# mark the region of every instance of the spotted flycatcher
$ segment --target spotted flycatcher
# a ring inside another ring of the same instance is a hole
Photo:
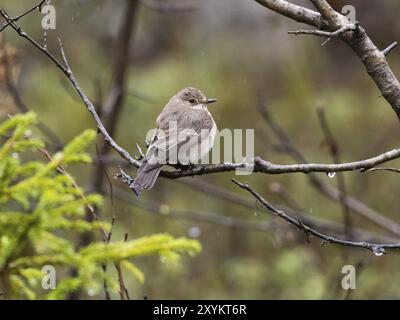
[[[187,87],[172,97],[156,120],[157,128],[149,146],[147,152],[136,177],[133,183],[133,189],[138,197],[141,193],[141,189],[151,189],[154,185],[163,165],[166,164],[176,164],[189,165],[198,163],[212,148],[217,131],[217,127],[214,120],[207,107],[210,104],[217,101],[214,99],[209,99],[198,89],[191,87]]]

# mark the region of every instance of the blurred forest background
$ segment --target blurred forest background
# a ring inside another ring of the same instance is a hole
[[[157,1],[139,0],[133,15],[131,41],[126,63],[126,82],[123,102],[115,124],[114,139],[132,154],[137,154],[136,142],[143,147],[146,132],[155,126],[155,119],[169,98],[183,88],[190,85],[201,89],[208,96],[219,100],[210,108],[219,128],[255,128],[255,153],[272,162],[282,164],[297,163],[282,148],[259,109],[261,104],[285,130],[298,150],[311,162],[332,163],[332,158],[318,120],[317,109],[323,106],[326,118],[338,144],[342,163],[365,159],[398,147],[400,127],[395,115],[365,71],[357,56],[341,41],[334,39],[321,48],[322,38],[288,35],[287,31],[305,27],[248,0]],[[159,179],[154,189],[137,199],[126,185],[112,178],[116,219],[113,239],[121,240],[127,232],[130,239],[164,231],[176,237],[185,236],[199,240],[203,248],[201,253],[178,266],[165,264],[156,257],[143,258],[136,262],[146,276],[145,284],[139,284],[127,274],[126,279],[131,298],[168,299],[400,299],[400,255],[395,250],[378,257],[365,250],[351,249],[329,244],[322,247],[320,241],[313,239],[307,244],[304,234],[259,208],[253,199],[230,181],[235,173],[220,173],[179,180]],[[129,3],[123,0],[51,0],[57,11],[57,28],[48,32],[48,47],[57,52],[57,37],[61,37],[72,68],[82,87],[98,106],[105,101],[113,83],[113,68],[121,57],[116,40]],[[3,34],[3,42],[16,48],[13,63],[18,68],[17,87],[26,105],[65,143],[87,128],[96,128],[94,121],[65,78],[45,56],[9,29]],[[310,176],[303,174],[272,175],[254,174],[237,178],[249,183],[269,201],[301,211],[313,218],[342,224],[344,210],[339,201],[332,201],[310,183]],[[398,174],[377,171],[369,173],[351,172],[342,175],[348,193],[386,217],[399,222]],[[331,0],[330,4],[339,10],[346,4],[355,5],[357,19],[378,47],[385,48],[400,36],[399,2],[394,0]],[[68,170],[87,191],[104,192],[107,202],[98,212],[103,220],[110,221],[112,213],[110,186],[105,178],[96,178],[96,150],[92,144],[93,165],[75,165]],[[393,239],[399,239],[400,235],[376,226],[350,209],[351,225]],[[348,263],[357,267],[357,289],[349,293],[341,288],[342,267]],[[41,13],[35,12],[19,22],[35,39],[42,40]],[[6,87],[0,87],[0,117],[19,113]],[[0,1],[0,6],[14,16],[35,5],[32,0]],[[103,158],[111,177],[118,171],[117,164],[123,162],[114,151]],[[395,74],[400,75],[400,51],[396,49],[387,57]],[[337,188],[339,175],[331,178],[322,173],[315,175],[324,183]],[[273,227],[263,230],[259,227],[270,221],[274,221]],[[232,228],[230,217],[244,222]],[[100,134],[96,140],[100,150],[103,140]],[[80,298],[103,298],[90,296],[83,291]],[[125,167],[126,171],[135,176],[137,170]],[[308,1],[292,1],[311,7]],[[334,234],[329,227],[325,233]],[[97,233],[87,239],[98,238]]]

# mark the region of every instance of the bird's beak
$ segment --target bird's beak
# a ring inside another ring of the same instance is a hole
[[[218,100],[214,99],[207,99],[205,103],[207,104],[211,104],[216,102]]]

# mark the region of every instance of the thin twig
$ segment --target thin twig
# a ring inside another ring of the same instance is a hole
[[[32,12],[37,9],[40,9],[42,6],[46,1],[47,0],[42,0],[40,3],[31,8],[17,16],[13,18],[6,19],[7,22],[1,27],[0,28],[0,32],[1,32],[13,22],[17,22],[18,20]]]
[[[393,42],[393,43],[383,50],[382,52],[386,57],[398,44],[398,42]]]
[[[295,31],[288,31],[288,34],[299,35],[311,35],[325,37],[329,38],[338,37],[342,34],[348,31],[355,30],[356,28],[356,24],[348,23],[350,24],[346,25],[339,29],[333,32],[317,30],[305,30],[303,29]]]
[[[288,31],[288,34],[301,35],[311,35],[318,36],[327,37],[327,38],[321,45],[322,48],[328,41],[335,37],[339,37],[346,32],[354,30],[356,30],[358,26],[358,22],[354,23],[355,24],[350,23],[333,32],[324,31],[318,30],[306,30]]]
[[[255,197],[260,203],[263,207],[271,212],[275,215],[283,219],[289,223],[297,227],[299,230],[304,232],[308,240],[310,240],[310,235],[314,236],[318,238],[326,243],[332,243],[339,244],[344,246],[362,248],[369,250],[378,256],[386,253],[386,249],[400,249],[400,243],[392,244],[385,244],[371,243],[363,241],[360,242],[343,240],[335,237],[324,234],[306,225],[300,220],[292,217],[282,210],[275,207],[261,196],[249,185],[245,183],[242,183],[234,179],[231,180],[241,188],[247,191]]]
[[[369,207],[364,203],[354,197],[348,196],[345,199],[347,205],[357,214],[395,235],[400,236],[400,225],[373,209]],[[259,104],[259,109],[263,117],[267,124],[286,151],[295,161],[302,162],[307,162],[307,160],[303,154],[295,147],[288,134],[285,130],[274,118],[266,105],[262,103]],[[310,173],[308,176],[310,183],[315,189],[323,195],[335,201],[340,201],[341,194],[339,190],[326,183],[314,173]]]
[[[253,221],[246,219],[240,219],[212,212],[193,210],[179,210],[170,206],[152,201],[139,200],[135,197],[131,197],[129,193],[121,189],[114,195],[117,199],[129,205],[137,207],[142,209],[161,218],[178,220],[191,221],[213,225],[220,227],[254,232],[271,233],[279,229],[286,229],[286,226],[274,220],[257,219],[257,221]],[[308,225],[323,231],[332,233],[339,236],[343,236],[343,228],[341,224],[334,222],[309,216],[305,213],[298,210],[279,206],[280,209],[284,210],[304,222]],[[384,236],[359,228],[352,228],[352,234],[360,239],[367,241],[378,241],[388,243],[397,241],[396,238]],[[248,199],[249,205],[245,207],[254,211],[254,201]]]
[[[375,167],[377,168],[372,168],[365,171],[365,172],[382,171],[387,171],[391,172],[400,173],[400,169],[396,168],[384,167]]]

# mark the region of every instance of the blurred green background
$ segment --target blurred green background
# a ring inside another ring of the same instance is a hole
[[[323,106],[328,121],[338,143],[343,163],[368,158],[397,147],[400,127],[396,116],[365,71],[357,56],[343,43],[334,39],[321,48],[324,39],[308,36],[291,36],[286,31],[305,27],[262,7],[252,0],[211,0],[193,1],[195,9],[181,12],[163,12],[152,8],[151,1],[142,1],[135,17],[125,101],[114,139],[133,154],[137,154],[136,142],[143,146],[146,132],[155,126],[156,117],[170,97],[187,85],[194,86],[219,101],[211,110],[219,128],[255,128],[255,153],[272,162],[283,164],[295,163],[288,155],[277,151],[275,140],[258,110],[260,99],[265,102],[277,121],[285,128],[298,149],[312,162],[332,162],[316,113],[317,106]],[[346,298],[400,299],[400,256],[395,250],[378,258],[366,250],[350,249],[328,244],[321,248],[319,240],[313,239],[310,245],[297,229],[282,223],[281,227],[262,232],[240,228],[229,228],[205,222],[172,218],[168,212],[173,210],[206,212],[258,222],[274,219],[268,212],[243,207],[198,190],[176,180],[159,179],[154,189],[144,193],[139,201],[161,206],[163,214],[154,214],[141,208],[128,187],[112,179],[114,192],[134,203],[129,204],[116,197],[114,207],[117,217],[113,239],[123,239],[125,232],[132,238],[159,232],[198,238],[204,247],[201,254],[179,266],[162,264],[155,258],[142,259],[137,263],[146,274],[145,285],[140,285],[128,276],[128,287],[132,298],[173,299],[338,299]],[[57,29],[48,32],[49,49],[57,51],[57,37],[61,37],[72,67],[83,89],[95,102],[100,92],[106,96],[111,81],[110,72],[116,55],[112,47],[126,1],[53,0],[57,13]],[[10,29],[4,35],[4,42],[19,49],[15,62],[19,65],[18,88],[26,104],[65,142],[87,128],[95,128],[94,122],[68,82],[49,60]],[[290,197],[310,216],[339,222],[343,220],[341,206],[318,193],[304,174],[272,175],[255,174],[237,178],[250,184],[275,205],[291,205],[271,187],[279,183]],[[344,174],[347,192],[392,220],[399,222],[398,174],[382,172],[364,173],[352,172]],[[355,6],[357,18],[379,48],[384,48],[400,37],[399,1],[350,0],[344,1],[329,1],[337,10],[347,3]],[[201,180],[254,202],[249,196],[230,182],[234,172],[196,177],[188,180]],[[348,264],[357,266],[357,289],[350,294],[341,288],[342,266]],[[40,26],[41,15],[37,12],[24,18],[20,24],[40,42],[44,36]],[[14,16],[31,7],[35,2],[30,0],[8,1],[0,0],[0,6]],[[387,236],[393,236],[351,212],[352,225]],[[91,172],[90,165],[70,168],[82,187],[88,185]],[[17,112],[3,87],[0,98],[0,117]],[[387,58],[395,74],[400,74],[399,50],[395,49]],[[111,219],[111,201],[107,194],[107,203],[100,213],[102,219]],[[336,187],[337,177],[330,179],[324,174],[317,174],[324,182]],[[107,168],[109,175],[114,175],[118,168],[114,165]],[[110,191],[109,186],[105,180],[103,190]],[[133,177],[136,169],[126,169]],[[309,6],[308,2],[292,1]]]

